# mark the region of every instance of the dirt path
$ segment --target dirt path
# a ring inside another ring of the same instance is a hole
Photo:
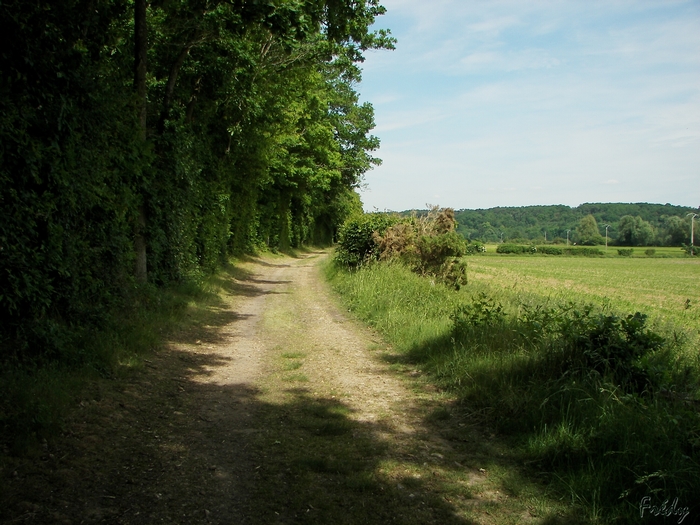
[[[321,276],[318,263],[325,253],[316,251],[300,258],[252,259],[238,267],[237,278],[221,281],[226,294],[195,323],[175,335],[166,347],[154,354],[143,370],[129,374],[124,381],[101,382],[92,402],[84,402],[70,423],[70,432],[33,461],[17,462],[7,501],[13,502],[0,515],[7,523],[111,523],[134,524],[169,523],[263,524],[278,523],[490,523],[494,508],[520,522],[531,520],[531,513],[489,483],[485,460],[499,453],[485,446],[482,437],[449,411],[449,399],[421,381],[419,372],[393,358],[379,338],[356,324],[339,308]]]

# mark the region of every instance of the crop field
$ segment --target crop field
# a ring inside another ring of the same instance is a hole
[[[403,254],[350,268],[353,261],[345,251],[328,268],[328,277],[348,309],[373,326],[388,344],[386,361],[413,369],[447,394],[445,409],[466,424],[483,425],[503,445],[504,475],[498,479],[503,491],[517,499],[522,493],[507,482],[516,470],[540,485],[545,508],[541,516],[557,515],[553,502],[568,502],[564,523],[579,515],[584,523],[611,524],[640,523],[640,501],[678,501],[695,523],[700,515],[700,411],[700,258],[686,256],[680,249],[643,247],[619,252],[617,247],[599,248],[596,255],[579,249],[572,255],[542,250],[531,251],[529,245],[504,246],[503,254],[496,253],[497,246],[488,245],[485,253],[475,253],[458,261],[447,258],[437,271]],[[450,245],[447,235],[436,235],[415,248],[423,263],[438,245],[442,251]],[[459,424],[452,434],[462,441],[466,436]]]
[[[468,276],[470,287],[494,289],[517,295],[533,295],[558,301],[573,301],[577,303],[592,303],[614,311],[629,313],[639,311],[648,315],[651,321],[660,326],[671,324],[700,334],[700,260],[688,258],[624,257],[561,257],[509,256],[482,256],[470,257],[468,265]]]
[[[677,499],[690,507],[695,523],[700,512],[696,497],[699,487],[700,416],[697,411],[700,362],[697,352],[700,335],[700,260],[677,258],[478,256],[468,257],[468,284],[457,291],[414,273],[401,264],[373,264],[351,272],[329,268],[329,278],[348,309],[373,326],[391,345],[389,361],[414,366],[458,401],[451,407],[457,420],[485,423],[503,443],[503,477],[494,476],[507,492],[518,498],[519,491],[507,487],[512,468],[541,483],[548,498],[542,497],[544,515],[558,512],[549,501],[570,502],[572,515],[580,515],[585,523],[640,523],[639,502],[645,497]],[[645,326],[618,320],[638,311],[650,316]],[[586,305],[591,303],[604,309],[588,316]],[[459,426],[453,434],[463,440]]]

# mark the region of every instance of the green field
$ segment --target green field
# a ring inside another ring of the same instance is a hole
[[[469,258],[468,273],[470,285],[480,288],[485,287],[506,290],[511,293],[536,296],[558,300],[595,303],[617,311],[629,312],[640,311],[658,323],[671,323],[700,333],[700,260],[688,258],[626,258],[548,257],[516,256],[478,257]]]
[[[641,257],[575,257],[528,255],[492,255],[468,257],[468,283],[457,292],[430,278],[421,278],[401,263],[371,264],[350,272],[330,266],[328,276],[349,310],[376,328],[391,345],[393,353],[386,358],[415,367],[457,399],[456,411],[463,420],[488,426],[510,452],[502,457],[502,490],[518,498],[520,492],[508,486],[517,471],[543,489],[543,499],[564,503],[587,524],[640,523],[639,504],[643,497],[676,499],[689,507],[694,520],[700,515],[696,496],[700,487],[700,359],[697,352],[700,335],[700,260],[685,258]],[[555,506],[545,503],[544,515],[556,514]],[[465,438],[457,428],[454,433],[458,440]],[[648,315],[648,320],[634,315],[635,311]]]

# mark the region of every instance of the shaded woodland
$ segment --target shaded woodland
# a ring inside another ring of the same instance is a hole
[[[384,9],[376,0],[68,0],[28,2],[13,0],[0,3],[3,42],[0,55],[0,312],[0,349],[3,359],[22,361],[39,356],[59,356],[71,346],[72,334],[102,324],[114,310],[134,305],[139,288],[199,280],[234,255],[263,247],[282,250],[309,242],[330,243],[346,215],[361,208],[355,189],[368,169],[381,161],[371,156],[380,143],[368,133],[374,127],[372,105],[360,102],[355,90],[365,50],[394,47],[388,32],[369,29]]]

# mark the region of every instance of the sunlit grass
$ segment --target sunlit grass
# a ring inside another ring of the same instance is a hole
[[[377,328],[404,358],[423,369],[431,380],[459,397],[461,414],[494,428],[510,445],[510,451],[526,465],[525,478],[537,479],[591,522],[638,522],[637,500],[646,495],[679,497],[681,503],[690,504],[698,490],[700,452],[695,444],[700,433],[700,416],[679,399],[697,399],[700,364],[694,342],[698,328],[697,309],[679,300],[686,297],[700,298],[699,265],[692,259],[565,258],[561,257],[475,257],[469,259],[470,284],[458,293],[415,275],[400,265],[373,264],[352,272],[329,268],[328,276],[350,310]],[[647,313],[666,339],[663,348],[653,353],[651,369],[663,383],[662,393],[632,391],[619,386],[611,376],[594,371],[572,370],[562,333],[557,333],[554,317],[582,315],[586,304],[593,304],[592,320],[598,315],[623,317],[636,311]],[[457,305],[481,302],[494,312],[485,322],[456,331],[450,317]],[[495,466],[501,480],[513,479],[509,490],[518,495],[519,477],[506,466]],[[450,421],[453,411],[434,409],[427,417],[436,424]],[[534,514],[549,513],[541,508],[541,494],[530,494]],[[536,320],[529,323],[525,311]]]
[[[282,357],[286,359],[301,359],[307,356],[306,355],[306,354],[302,352],[286,352],[281,354],[281,358]]]
[[[285,371],[289,371],[296,370],[302,367],[303,363],[300,361],[291,361],[283,364],[283,368]]]
[[[696,337],[700,334],[700,261],[691,258],[673,259],[639,259],[619,258],[615,259],[597,258],[533,257],[522,256],[518,257],[473,257],[469,259],[468,277],[471,289],[487,289],[491,295],[496,294],[518,297],[527,300],[531,299],[595,304],[613,311],[633,312],[639,311],[648,315],[653,322],[662,329],[689,331]]]
[[[295,374],[290,374],[283,376],[283,380],[289,382],[307,382],[309,381],[308,376],[302,373],[297,373]]]

